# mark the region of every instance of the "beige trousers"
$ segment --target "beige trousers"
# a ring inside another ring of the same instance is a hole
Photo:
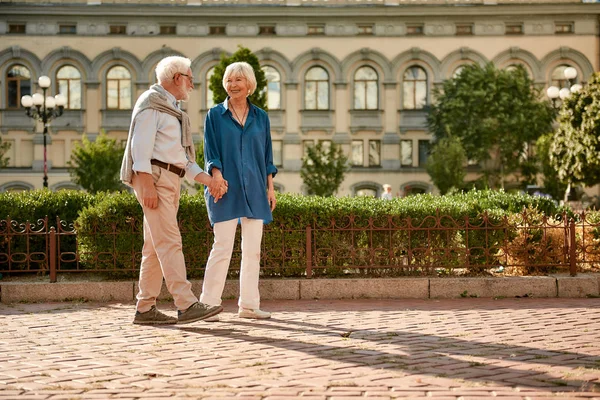
[[[213,306],[221,304],[221,299],[232,255],[236,229],[238,224],[238,218],[214,224],[214,243],[207,262],[203,283],[203,287],[200,302]],[[238,303],[240,307],[251,309],[259,309],[260,305],[259,282],[260,256],[263,227],[263,220],[240,218],[241,222],[242,244],[242,255],[240,277],[240,295]]]
[[[145,312],[155,305],[161,289],[163,278],[178,310],[185,310],[198,301],[192,291],[192,285],[187,279],[185,262],[182,247],[182,241],[177,219],[180,195],[180,177],[173,173],[152,165],[152,174],[158,196],[158,207],[154,209],[144,207],[142,199],[142,189],[140,181],[134,173],[132,183],[135,194],[143,209],[144,217],[143,223],[144,241],[139,280],[139,292],[137,296],[137,311]]]

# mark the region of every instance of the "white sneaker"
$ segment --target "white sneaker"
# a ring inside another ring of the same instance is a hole
[[[218,322],[220,321],[220,317],[218,313],[217,315],[212,316],[204,319],[203,321],[206,322]]]
[[[261,319],[267,319],[271,318],[271,313],[257,309],[248,309],[240,307],[239,306],[238,315],[240,318]]]

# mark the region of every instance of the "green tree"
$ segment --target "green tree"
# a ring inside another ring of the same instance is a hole
[[[6,156],[6,154],[10,148],[12,143],[8,142],[4,142],[1,137],[0,140],[0,169],[2,168],[6,168],[8,165],[10,158]]]
[[[540,171],[542,175],[544,190],[544,192],[550,195],[555,199],[560,199],[564,194],[567,187],[567,184],[561,181],[558,176],[558,171],[552,164],[550,151],[552,143],[554,139],[554,132],[540,136],[536,143],[536,154],[537,160],[540,166]]]
[[[467,159],[465,151],[459,139],[453,136],[441,138],[433,147],[426,163],[426,169],[433,182],[438,188],[442,195],[446,194],[451,188],[462,188],[466,173],[465,166]]]
[[[459,137],[468,159],[479,163],[488,185],[493,188],[503,185],[507,176],[518,171],[523,161],[527,147],[543,134],[552,130],[554,112],[550,104],[542,100],[539,92],[523,67],[519,66],[512,70],[499,70],[491,63],[485,66],[473,65],[465,66],[457,76],[444,82],[442,87],[434,89],[435,103],[431,106],[428,118],[428,125],[437,140],[450,136]]]
[[[257,87],[255,91],[249,98],[252,103],[265,111],[267,110],[266,93],[265,89],[267,82],[264,72],[261,68],[259,61],[255,54],[248,49],[240,45],[237,51],[229,57],[222,53],[220,63],[215,66],[213,74],[210,79],[210,83],[209,87],[212,91],[214,104],[222,103],[227,98],[227,94],[222,83],[226,67],[230,64],[236,62],[246,62],[253,67],[257,83]]]
[[[81,143],[77,144],[71,154],[70,160],[67,164],[69,173],[73,182],[79,185],[89,192],[94,193],[101,191],[117,191],[123,188],[119,175],[123,154],[123,148],[119,145],[115,139],[112,139],[102,132],[94,142],[89,141],[84,133]]]
[[[341,147],[333,143],[329,146],[325,146],[321,141],[313,146],[308,146],[306,155],[302,158],[302,166],[300,172],[301,177],[306,185],[308,194],[312,195],[327,196],[333,196],[337,191],[344,179],[345,174],[349,169],[347,162],[347,158],[344,154]]]
[[[600,73],[595,73],[582,89],[564,100],[559,116],[559,126],[550,147],[550,160],[552,165],[557,171],[559,180],[568,185],[565,194],[565,201],[572,186],[577,185],[592,186],[600,182],[600,96]]]

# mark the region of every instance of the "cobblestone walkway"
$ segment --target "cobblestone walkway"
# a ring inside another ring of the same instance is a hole
[[[324,400],[426,398],[462,400],[477,399],[600,399],[600,299],[521,299],[299,301],[263,301],[263,308],[274,312],[274,318],[266,321],[240,320],[233,312],[237,310],[234,301],[226,302],[221,322],[164,327],[138,326],[131,324],[135,306],[129,304],[60,303],[0,305],[0,399],[167,399],[171,398],[273,400],[307,399]],[[159,308],[174,314],[171,304],[160,304]]]

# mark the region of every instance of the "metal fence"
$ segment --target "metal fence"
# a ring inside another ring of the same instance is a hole
[[[361,218],[352,215],[306,226],[291,227],[273,223],[265,227],[262,245],[261,273],[265,276],[282,277],[356,276],[475,275],[496,273],[530,275],[567,271],[574,276],[577,272],[598,270],[600,266],[600,223],[596,215],[583,213],[569,217],[564,214],[552,218],[524,212],[518,215],[492,218],[485,214],[475,219],[457,219],[443,215],[429,216],[421,219],[393,216],[380,216],[376,218]],[[117,224],[98,225],[79,232],[74,226],[59,219],[52,222],[46,219],[21,223],[10,219],[0,220],[0,273],[9,275],[30,274],[48,275],[51,282],[56,282],[58,274],[83,272],[136,275],[139,268],[143,238],[141,221],[129,218],[124,228],[117,229]],[[209,224],[196,225],[182,218],[180,224],[188,272],[192,276],[202,274],[212,243],[212,230]],[[237,242],[231,264],[230,275],[238,274],[241,255]]]

